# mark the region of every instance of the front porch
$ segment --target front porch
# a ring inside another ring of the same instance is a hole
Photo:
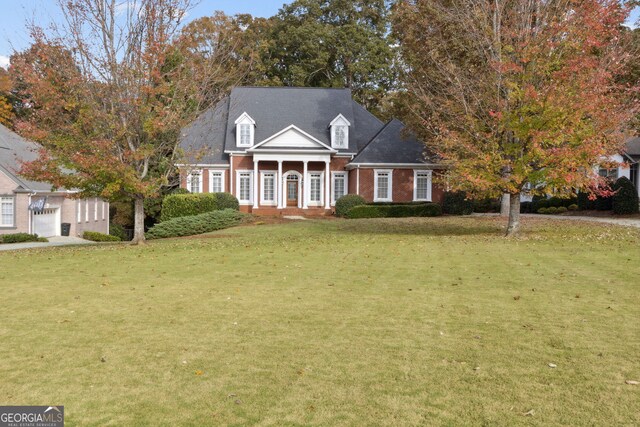
[[[245,212],[260,216],[292,216],[315,217],[324,217],[333,215],[333,209],[315,208],[301,209],[292,207],[280,209],[272,207],[262,207],[255,209],[252,207],[248,207]],[[241,208],[241,212],[246,210]]]

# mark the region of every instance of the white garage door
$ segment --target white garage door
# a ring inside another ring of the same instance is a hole
[[[33,233],[34,233],[41,237],[51,237],[60,235],[60,226],[58,218],[58,209],[45,209],[40,213],[33,212]]]

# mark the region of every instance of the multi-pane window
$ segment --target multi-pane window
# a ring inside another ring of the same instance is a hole
[[[251,125],[249,124],[241,124],[239,125],[240,133],[240,137],[239,146],[251,146]]]
[[[414,178],[414,182],[415,190],[414,199],[417,201],[430,201],[431,197],[430,191],[431,183],[431,171],[415,171]]]
[[[275,173],[264,173],[263,178],[263,202],[275,202]]]
[[[252,195],[251,187],[252,181],[252,172],[238,172],[238,198],[241,203],[250,203],[252,200],[251,194]]]
[[[310,202],[321,202],[321,178],[322,178],[321,174],[313,173],[309,177],[310,185]]]
[[[600,176],[608,179],[609,180],[613,181],[617,180],[618,176],[618,169],[616,168],[609,168],[611,169],[605,168],[600,168],[598,172]]]
[[[391,192],[391,179],[392,181],[391,171],[375,171],[375,181],[374,186],[375,194],[374,201],[392,201]]]
[[[346,132],[345,128],[347,128],[343,125],[337,125],[335,126],[334,127],[334,147],[337,148],[346,148]]]
[[[333,177],[334,180],[333,185],[333,200],[334,202],[346,194],[346,173],[335,173]]]
[[[201,183],[201,175],[200,171],[193,171],[188,175],[187,180],[187,184],[188,188],[191,193],[200,193],[202,188]]]
[[[217,193],[222,192],[224,191],[223,186],[223,172],[221,171],[212,171],[210,175],[210,189],[212,193]]]
[[[0,226],[8,227],[12,227],[14,224],[14,197],[0,197]]]

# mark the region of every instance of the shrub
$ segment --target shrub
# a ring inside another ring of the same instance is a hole
[[[538,214],[547,214],[548,212],[548,208],[544,208],[543,206],[543,208],[539,208],[537,211]]]
[[[473,212],[480,213],[500,213],[500,200],[492,198],[484,198],[486,199],[473,200]]]
[[[151,239],[175,237],[195,235],[205,233],[238,225],[246,215],[232,209],[221,210],[209,212],[197,215],[174,218],[157,224],[149,230],[146,234],[147,239]]]
[[[594,202],[594,208],[599,211],[605,211],[612,210],[613,206],[613,197],[605,197],[598,195]]]
[[[122,241],[119,237],[111,235],[98,232],[90,231],[85,231],[82,237],[83,239],[92,241],[97,242],[111,242]]]
[[[595,208],[595,200],[591,200],[588,193],[584,192],[580,192],[578,195],[577,203],[579,210],[594,210]]]
[[[386,205],[362,205],[351,208],[347,213],[347,217],[352,219],[359,218],[386,218],[409,217],[433,217],[442,215],[442,210],[439,204],[433,203],[423,203],[420,204]]]
[[[445,192],[443,199],[442,209],[444,213],[452,215],[470,215],[473,211],[474,206],[472,201],[467,198],[465,192],[460,191],[456,192]]]
[[[531,213],[536,212],[532,210],[532,202],[528,202],[524,201],[526,202],[521,202],[520,207],[520,213]]]
[[[567,209],[569,208],[562,206],[556,208],[556,213],[560,214],[561,213],[565,213],[569,210]]]
[[[128,234],[122,226],[118,224],[114,224],[112,223],[109,227],[109,233],[111,236],[118,237],[121,241],[125,241],[129,240]]]
[[[636,187],[633,184],[627,177],[621,177],[616,182],[615,186],[617,190],[616,194],[612,198],[612,209],[615,214],[633,214],[639,212],[639,199]]]
[[[351,208],[356,206],[363,205],[366,203],[364,198],[358,195],[352,194],[348,194],[341,197],[336,201],[335,206],[335,210],[336,216],[344,217]]]
[[[223,209],[239,209],[239,203],[236,197],[227,193],[205,193],[193,194],[172,194],[165,197],[162,204],[161,222],[176,218],[187,216],[191,216]]]
[[[569,205],[568,208],[569,211],[577,211],[579,208],[578,204],[574,204],[576,203]]]
[[[546,213],[549,214],[554,214],[558,213],[558,208],[554,207],[548,207]]]
[[[559,207],[567,207],[578,202],[578,198],[576,196],[568,198],[552,197],[548,198],[544,196],[537,195],[532,198],[532,211],[537,212],[540,208]]]
[[[45,242],[49,241],[45,238],[39,238],[37,234],[19,233],[10,234],[0,235],[0,243],[5,243],[7,244],[12,243],[35,242]]]

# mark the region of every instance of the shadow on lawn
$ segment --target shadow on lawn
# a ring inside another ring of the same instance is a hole
[[[447,236],[504,236],[504,223],[491,219],[484,219],[480,220],[467,218],[439,217],[441,218],[406,218],[354,220],[346,221],[339,226],[341,232],[364,234],[385,234],[408,235]]]

